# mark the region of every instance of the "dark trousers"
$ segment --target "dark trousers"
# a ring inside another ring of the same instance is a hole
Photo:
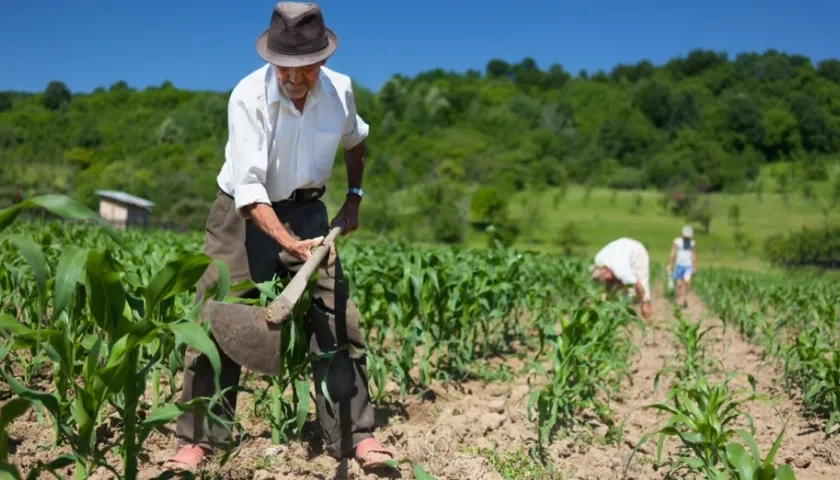
[[[351,456],[360,441],[373,435],[374,417],[369,395],[364,354],[352,354],[345,348],[331,360],[316,360],[312,364],[318,414],[324,431],[328,454],[336,458]],[[205,253],[212,258],[221,260],[229,267],[232,284],[251,278],[256,284],[269,280],[275,275],[293,275],[303,263],[292,257],[253,223],[238,216],[232,197],[220,192],[212,206],[206,224]],[[360,314],[350,299],[339,258],[331,268],[318,270],[318,288],[313,292],[312,305],[307,316],[307,333],[309,337],[309,350],[312,355],[321,355],[347,344],[364,349],[365,343],[359,328]],[[300,203],[291,201],[275,204],[274,209],[279,219],[294,237],[304,239],[328,235],[329,222],[325,205],[318,199]],[[204,415],[195,411],[185,413],[177,420],[176,435],[181,443],[199,444],[207,448],[227,443],[230,437],[228,429],[211,421],[209,432],[204,429]],[[181,401],[188,401],[195,397],[210,397],[214,394],[213,371],[207,357],[189,348],[185,356],[185,369]],[[239,385],[241,367],[228,357],[217,344],[222,363],[221,389]],[[224,401],[214,407],[214,414],[231,421],[236,408],[236,392],[230,389],[224,397]],[[218,270],[212,264],[199,281],[196,292],[199,297],[218,277]],[[328,405],[321,389],[324,377],[334,405]]]

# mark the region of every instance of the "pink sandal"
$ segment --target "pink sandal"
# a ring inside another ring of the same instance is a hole
[[[164,463],[163,468],[167,470],[186,471],[195,471],[201,463],[205,461],[207,457],[208,451],[199,445],[185,445],[180,448],[176,454]]]
[[[396,457],[394,452],[381,446],[375,438],[371,437],[363,440],[356,447],[355,459],[360,464],[363,469],[386,466],[391,466]]]

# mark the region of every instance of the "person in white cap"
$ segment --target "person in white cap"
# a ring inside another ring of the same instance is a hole
[[[676,237],[673,241],[668,263],[668,269],[675,284],[675,297],[678,303],[682,299],[682,306],[687,308],[687,296],[690,289],[692,276],[696,268],[696,263],[695,242],[693,238],[693,228],[689,225],[685,225],[682,230],[681,237]]]
[[[611,289],[615,287],[632,285],[637,301],[641,301],[641,313],[644,318],[649,318],[651,311],[651,297],[649,281],[649,256],[647,250],[641,242],[628,238],[619,238],[604,246],[595,256],[594,263],[590,268],[592,278],[606,285]]]

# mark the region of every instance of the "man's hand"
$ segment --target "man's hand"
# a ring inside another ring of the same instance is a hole
[[[245,212],[257,225],[260,229],[276,241],[288,254],[302,262],[306,262],[312,255],[312,249],[320,245],[326,237],[322,236],[313,239],[299,240],[295,239],[285,228],[276,216],[271,206],[264,204],[256,204],[245,207]],[[335,244],[330,244],[330,254],[325,256],[323,264],[325,268],[332,266],[335,262],[336,255],[335,250]]]
[[[283,246],[283,249],[290,255],[296,258],[302,262],[306,262],[312,255],[312,249],[318,246],[323,242],[324,238],[323,235],[312,239],[300,240],[293,241]]]
[[[358,222],[359,200],[352,200],[348,197],[334,219],[331,221],[331,228],[338,226],[342,226],[342,235],[355,231],[358,227]]]
[[[313,249],[321,246],[325,238],[323,235],[315,238],[306,240],[296,241],[283,249],[296,258],[304,262],[311,258]],[[321,266],[326,269],[334,265],[337,257],[336,250],[334,241],[329,243],[329,253],[324,256]]]
[[[329,254],[325,255],[321,263],[321,268],[328,269],[334,265],[337,257],[336,247],[334,242],[330,242],[329,247]]]
[[[648,301],[642,302],[641,309],[642,318],[647,319],[650,317],[651,313],[651,303]]]

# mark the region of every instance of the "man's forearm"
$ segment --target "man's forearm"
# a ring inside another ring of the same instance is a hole
[[[279,220],[272,207],[266,204],[258,203],[243,207],[246,213],[257,226],[265,233],[283,247],[290,244],[295,240]]]
[[[645,300],[646,294],[645,290],[641,282],[637,281],[635,285],[635,289],[639,302],[643,303],[647,300]]]
[[[345,151],[345,161],[347,176],[348,188],[361,188],[364,168],[365,141],[363,141],[352,148]]]

